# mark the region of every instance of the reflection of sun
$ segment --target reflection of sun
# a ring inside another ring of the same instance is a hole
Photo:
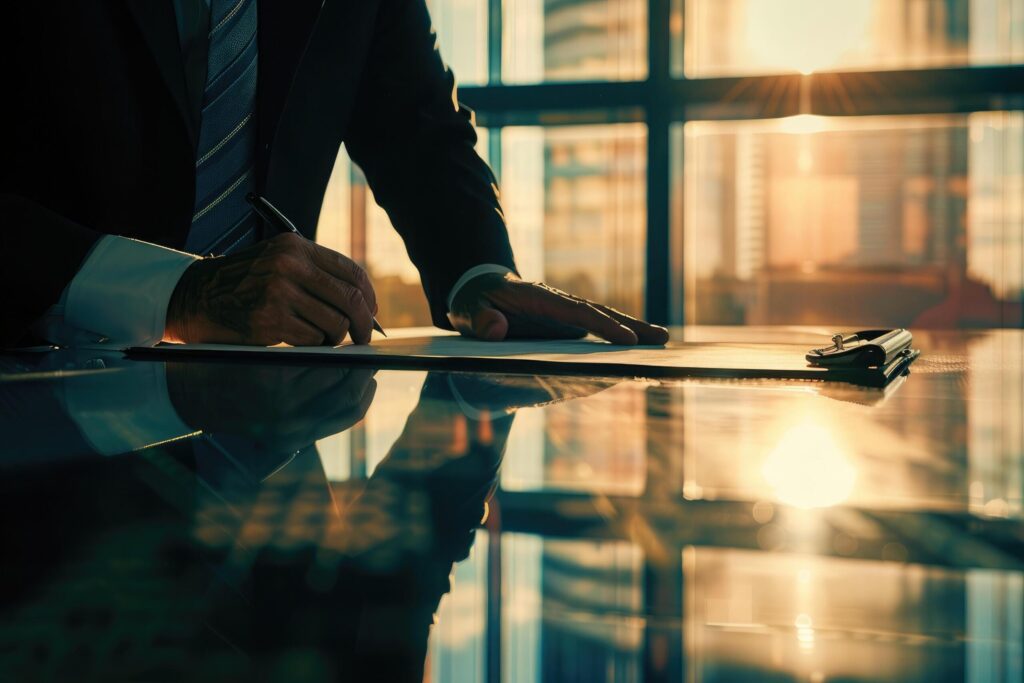
[[[787,430],[762,465],[762,474],[780,502],[799,508],[819,508],[835,505],[847,499],[852,492],[856,479],[856,471],[831,432],[818,422],[808,418]]]
[[[834,66],[849,52],[855,49],[868,30],[872,15],[874,0],[748,0],[745,4],[746,42],[754,61],[767,70],[777,71],[786,70],[807,74]]]

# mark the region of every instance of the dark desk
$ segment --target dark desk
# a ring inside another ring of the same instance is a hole
[[[924,354],[907,378],[883,390],[815,382],[701,380],[661,382],[196,363],[170,365],[124,361],[116,354],[51,354],[0,358],[2,569],[0,596],[0,680],[135,680],[734,681],[1020,681],[1024,648],[1024,331],[917,335]],[[809,332],[696,328],[686,338],[738,340]]]

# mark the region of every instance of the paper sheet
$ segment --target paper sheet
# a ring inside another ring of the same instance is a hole
[[[446,333],[424,334],[417,336],[400,336],[387,339],[376,339],[369,345],[346,344],[338,347],[256,347],[212,344],[162,345],[153,349],[130,349],[129,355],[185,356],[213,358],[244,358],[252,360],[286,359],[304,362],[353,362],[373,364],[382,367],[417,367],[458,370],[538,372],[648,376],[705,376],[822,378],[826,370],[808,366],[805,359],[806,345],[733,343],[671,343],[665,347],[640,346],[632,347],[612,345],[597,339],[572,340],[484,342]]]
[[[373,344],[358,346],[348,343],[338,347],[261,347],[212,344],[172,345],[126,349],[128,357],[185,361],[193,359],[356,365],[384,368],[477,372],[665,378],[687,377],[805,379],[845,381],[864,386],[883,387],[904,373],[920,352],[882,368],[825,368],[809,366],[804,356],[811,345],[805,334],[797,343],[779,343],[777,333],[771,342],[673,342],[664,347],[641,346],[631,347],[613,345],[592,337],[582,340],[514,340],[502,342],[482,342],[432,328],[395,329],[387,340],[375,334]]]

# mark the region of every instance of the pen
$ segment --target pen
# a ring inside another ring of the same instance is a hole
[[[251,205],[254,211],[270,225],[282,232],[289,232],[300,235],[302,234],[291,221],[265,198],[254,193],[249,193],[246,197],[247,202]],[[371,316],[373,329],[387,337],[387,335],[380,324],[375,317]]]

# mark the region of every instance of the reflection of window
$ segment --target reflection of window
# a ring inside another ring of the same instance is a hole
[[[452,585],[458,588],[443,596],[432,627],[429,642],[428,673],[424,680],[433,681],[485,681],[485,658],[484,641],[486,633],[487,571],[487,551],[490,538],[485,530],[478,530],[475,534],[472,552],[465,560],[456,564],[453,570]]]
[[[969,510],[976,515],[1024,520],[1024,462],[1020,456],[1024,448],[1024,383],[1021,378],[1024,371],[1024,341],[1010,333],[979,337],[970,341],[967,351],[972,370],[967,390],[966,432],[967,448],[966,479],[968,483]],[[1001,359],[998,365],[990,363],[993,358]]]
[[[694,680],[706,680],[727,669],[731,680],[857,680],[870,681],[948,680],[952,671],[964,666],[965,653],[982,680],[1016,680],[1021,638],[1020,613],[1024,583],[1018,572],[982,571],[957,571],[892,562],[876,562],[764,552],[697,547],[684,550],[686,596],[684,644]],[[966,603],[971,619],[965,623],[962,610],[949,607]]]
[[[837,69],[876,69],[915,68],[975,64],[1006,64],[1024,60],[1024,0],[687,0],[685,14],[685,74],[690,77],[814,71]]]
[[[945,510],[960,513],[989,506],[1019,516],[1021,483],[1012,479],[993,486],[993,477],[1016,471],[1005,455],[1021,445],[1019,430],[1002,445],[998,439],[984,438],[996,420],[1011,424],[1005,416],[1021,410],[1020,389],[990,381],[981,381],[973,400],[984,407],[981,416],[962,412],[952,404],[947,408],[946,419],[938,422],[923,436],[918,416],[936,408],[927,397],[903,396],[903,410],[889,414],[881,427],[876,414],[851,414],[843,404],[807,392],[804,388],[774,386],[742,391],[724,385],[688,385],[675,392],[683,406],[677,449],[682,453],[682,493],[687,500],[723,500],[786,506],[796,509],[820,509],[843,505],[869,509]],[[964,449],[962,431],[965,420],[971,431],[970,478],[963,471]],[[999,396],[1002,415],[984,402],[995,402]],[[969,488],[978,495],[969,499]],[[922,459],[932,464],[921,468]],[[1002,394],[992,392],[997,385]]]
[[[513,491],[579,491],[612,495],[638,496],[644,492],[647,476],[646,387],[640,384],[623,383],[586,398],[547,406],[541,411],[520,411],[513,426],[501,478],[502,489]]]
[[[642,575],[642,554],[636,545],[619,541],[550,540],[523,534],[504,534],[502,540],[503,652],[503,680],[520,681],[564,680],[568,672],[594,672],[584,680],[640,680],[644,629]]]
[[[1019,325],[1024,279],[1024,217],[1021,198],[1024,190],[1024,117],[1021,112],[855,118],[800,117],[760,122],[696,122],[687,124],[684,137],[687,206],[684,217],[686,322],[718,324],[846,324],[892,326]],[[949,301],[960,297],[971,300],[962,310],[954,310]]]

